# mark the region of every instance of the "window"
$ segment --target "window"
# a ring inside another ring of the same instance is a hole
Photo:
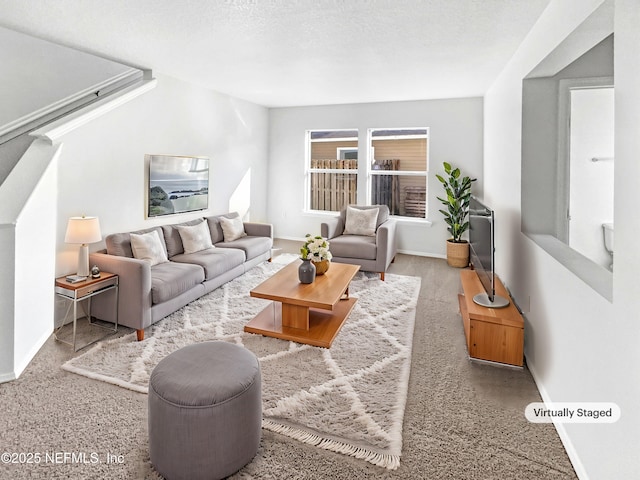
[[[323,211],[340,211],[345,205],[357,203],[358,146],[358,130],[339,130],[307,131],[307,170],[308,194],[307,205],[310,210]]]
[[[369,129],[368,134],[369,153],[368,191],[371,204],[384,204],[388,206],[391,214],[408,217],[426,218],[426,197],[428,157],[428,128],[413,128],[409,129]]]

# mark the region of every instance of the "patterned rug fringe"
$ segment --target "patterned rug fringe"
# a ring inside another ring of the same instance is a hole
[[[304,430],[281,424],[264,418],[262,422],[262,427],[267,430],[287,436],[299,441],[327,450],[351,456],[388,469],[393,470],[397,469],[400,464],[400,455],[385,454],[374,452],[368,449],[325,438],[319,435],[308,432]]]

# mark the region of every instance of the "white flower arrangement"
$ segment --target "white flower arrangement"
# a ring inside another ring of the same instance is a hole
[[[307,259],[315,262],[319,262],[323,260],[331,260],[332,256],[331,252],[329,250],[329,241],[320,236],[312,237],[310,233],[305,236],[305,242],[300,250],[302,259]]]

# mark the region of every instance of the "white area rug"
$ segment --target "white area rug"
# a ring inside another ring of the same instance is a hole
[[[163,357],[182,347],[196,342],[222,340],[242,345],[255,353],[261,362],[263,387],[263,428],[274,431],[325,449],[353,456],[390,469],[399,466],[402,444],[402,428],[410,370],[412,339],[420,278],[387,274],[383,283],[378,275],[359,272],[350,285],[350,295],[359,299],[330,349],[314,347],[243,332],[243,326],[267,305],[268,301],[249,297],[249,291],[296,256],[282,254],[272,263],[267,262],[188,305],[146,330],[144,342],[137,342],[135,333],[96,344],[92,349],[64,364],[62,369],[147,394],[150,372]]]

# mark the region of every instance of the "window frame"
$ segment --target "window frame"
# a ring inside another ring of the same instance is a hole
[[[373,177],[377,175],[406,176],[424,177],[425,181],[425,210],[424,217],[418,217],[402,215],[395,215],[390,213],[391,217],[402,220],[417,221],[428,220],[428,189],[430,137],[430,127],[413,127],[409,128],[367,128],[366,180],[366,200],[370,205],[373,191],[372,182]],[[426,139],[426,167],[424,171],[418,170],[376,170],[372,168],[375,160],[375,148],[373,144],[374,137],[372,132],[383,131],[420,130],[424,130],[427,132],[423,135],[401,135],[382,138],[376,138],[384,141],[402,139]]]
[[[336,129],[310,129],[306,130],[305,139],[305,190],[304,211],[308,213],[317,214],[327,214],[334,215],[340,213],[333,210],[324,210],[312,209],[312,195],[311,182],[313,173],[334,174],[342,174],[355,175],[357,186],[361,165],[359,157],[358,160],[358,168],[352,169],[311,168],[311,161],[312,149],[311,147],[313,142],[334,142],[337,140],[359,142],[359,128],[338,128]],[[313,139],[311,138],[314,132],[357,132],[357,137],[349,136],[335,138]],[[354,147],[336,147],[336,160],[341,160],[340,155],[340,150],[358,151],[358,146]],[[356,190],[356,199],[357,197],[357,188]]]

